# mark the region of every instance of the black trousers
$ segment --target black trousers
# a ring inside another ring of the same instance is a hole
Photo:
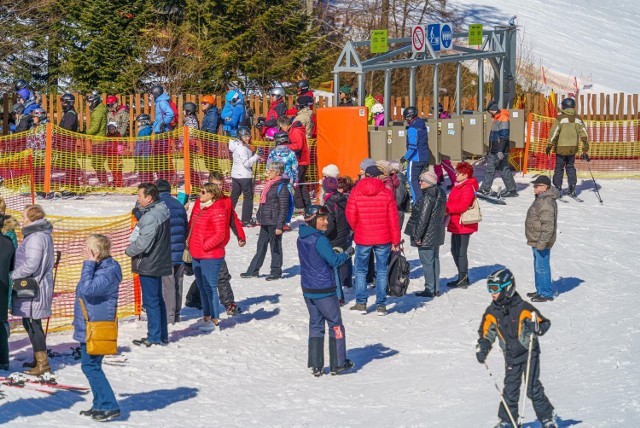
[[[311,204],[308,185],[298,185],[295,190],[294,198],[294,202],[295,208],[304,209]],[[308,165],[298,166],[298,183],[306,183],[305,175],[308,168]]]
[[[540,371],[540,367],[539,354],[535,353],[531,357],[531,361],[529,379],[527,390],[527,397],[532,400],[533,406],[537,419],[541,422],[552,418],[554,408],[545,394],[543,386],[539,379]],[[505,364],[505,372],[503,396],[508,406],[512,416],[517,421],[519,416],[518,409],[518,403],[520,395],[520,388],[526,368],[526,361],[519,364]],[[504,422],[510,423],[510,419],[506,410],[501,402],[499,407],[498,416]]]
[[[567,155],[565,156],[556,154],[556,161],[553,178],[553,184],[556,188],[560,189],[562,186],[564,171],[566,170],[569,188],[572,189],[576,187],[577,181],[577,177],[575,165],[575,155]]]
[[[0,366],[6,366],[8,367],[10,363],[9,358],[9,346],[8,342],[9,336],[9,326],[8,322],[4,321],[0,321]]]
[[[468,263],[467,252],[470,238],[471,234],[452,234],[451,239],[451,250],[453,258],[458,270],[458,277],[460,280],[463,276],[468,274]]]
[[[251,220],[253,213],[253,178],[232,178],[232,190],[231,195],[232,207],[235,209],[237,203],[240,195],[242,192],[243,198],[242,212],[241,219],[242,222],[248,222]]]
[[[251,274],[257,275],[264,262],[268,247],[271,251],[271,266],[270,275],[277,277],[281,277],[283,260],[282,253],[282,234],[278,235],[275,234],[276,226],[274,225],[260,225],[260,232],[257,244],[256,253],[251,262],[247,272]]]
[[[226,261],[225,259],[220,267],[218,281],[217,285],[219,298],[222,305],[226,307],[230,304],[235,302],[234,294],[230,282],[232,277],[229,272]],[[195,280],[194,280],[191,285],[186,298],[186,306],[193,307],[202,307],[200,293]]]
[[[34,353],[37,352],[46,351],[46,339],[44,331],[42,326],[42,322],[40,319],[22,318],[22,322],[24,327],[28,334],[31,343],[33,348]]]

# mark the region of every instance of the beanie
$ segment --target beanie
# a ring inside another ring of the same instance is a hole
[[[331,193],[336,191],[338,187],[338,182],[337,178],[330,176],[324,178],[322,184],[323,190],[327,193]]]
[[[421,180],[428,183],[432,185],[437,185],[438,181],[437,175],[434,172],[430,171],[426,171],[428,172],[424,172],[420,177],[420,181]]]
[[[339,170],[337,166],[333,164],[329,164],[322,169],[322,173],[324,176],[337,178],[340,174]]]
[[[378,160],[376,163],[376,164],[382,171],[384,175],[390,175],[391,169],[390,163],[386,160]]]
[[[171,188],[170,183],[166,180],[162,179],[158,179],[155,183],[156,187],[157,187],[159,192],[170,192]]]
[[[360,169],[364,171],[366,171],[367,168],[371,166],[375,166],[375,162],[373,159],[369,158],[365,158],[360,164]]]
[[[341,87],[340,86],[339,92],[346,93],[344,94],[350,95],[351,93],[351,87],[346,85]]]
[[[365,173],[367,177],[377,177],[384,174],[382,172],[375,164],[366,168]]]

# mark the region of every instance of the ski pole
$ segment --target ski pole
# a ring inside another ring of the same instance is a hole
[[[519,423],[523,422],[524,418],[525,407],[528,388],[530,373],[530,369],[534,337],[537,331],[537,313],[533,311],[531,319],[535,326],[535,331],[531,333],[528,353],[527,364],[525,372],[525,384],[524,393],[522,399],[521,411],[519,417]]]
[[[513,427],[517,427],[517,425],[505,400],[500,389],[496,380],[493,376],[485,360],[484,364],[486,368],[489,373],[490,377],[494,380],[494,384],[500,396],[502,404],[505,408],[506,410]]]
[[[588,161],[586,161],[588,169],[590,173],[594,186],[594,190],[601,205],[602,203],[603,205],[603,201],[599,193],[597,185],[591,169],[590,166],[590,160]]]
[[[52,295],[54,295],[55,286],[57,275],[58,268],[61,257],[61,251],[56,251],[55,253],[54,270],[53,284],[52,291]],[[47,337],[50,318],[51,317],[47,317],[47,321],[45,331],[45,339]]]

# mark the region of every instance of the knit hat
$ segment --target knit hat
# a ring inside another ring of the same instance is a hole
[[[396,160],[391,160],[393,161],[389,161],[389,165],[391,169],[391,171],[401,172],[402,170],[402,166],[400,162]]]
[[[170,192],[171,188],[170,183],[166,180],[162,179],[158,179],[155,183],[156,187],[157,187],[159,192]]]
[[[364,171],[366,171],[367,168],[371,166],[375,166],[375,162],[373,159],[369,158],[365,158],[360,164],[360,169]]]
[[[322,170],[322,175],[323,175],[327,177],[332,177],[337,178],[340,174],[339,170],[337,166],[333,164],[330,164],[325,166]]]
[[[367,177],[378,177],[384,173],[374,164],[366,168],[365,173]]]
[[[437,185],[438,181],[437,175],[433,172],[432,171],[428,171],[423,173],[420,177],[420,181],[422,181],[432,185]]]
[[[336,191],[338,187],[338,182],[337,178],[330,176],[324,178],[322,184],[323,190],[327,193],[331,193]]]
[[[378,160],[376,163],[376,164],[381,170],[383,174],[387,176],[390,175],[391,169],[390,163],[386,160]]]
[[[350,95],[351,93],[351,87],[346,85],[341,87],[340,86],[339,92],[346,93],[344,94]]]

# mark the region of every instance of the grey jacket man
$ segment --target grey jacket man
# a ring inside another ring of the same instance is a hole
[[[132,258],[132,272],[147,276],[161,276],[172,275],[171,243],[170,228],[170,212],[164,202],[159,200],[153,202],[145,207],[139,207],[142,216],[138,222],[130,238],[130,244],[124,253]]]
[[[551,186],[548,190],[536,197],[536,198],[528,210],[525,222],[525,233],[528,245],[536,248],[540,251],[551,248],[555,244],[557,224],[557,204],[556,199],[560,197],[560,193],[555,187]]]

